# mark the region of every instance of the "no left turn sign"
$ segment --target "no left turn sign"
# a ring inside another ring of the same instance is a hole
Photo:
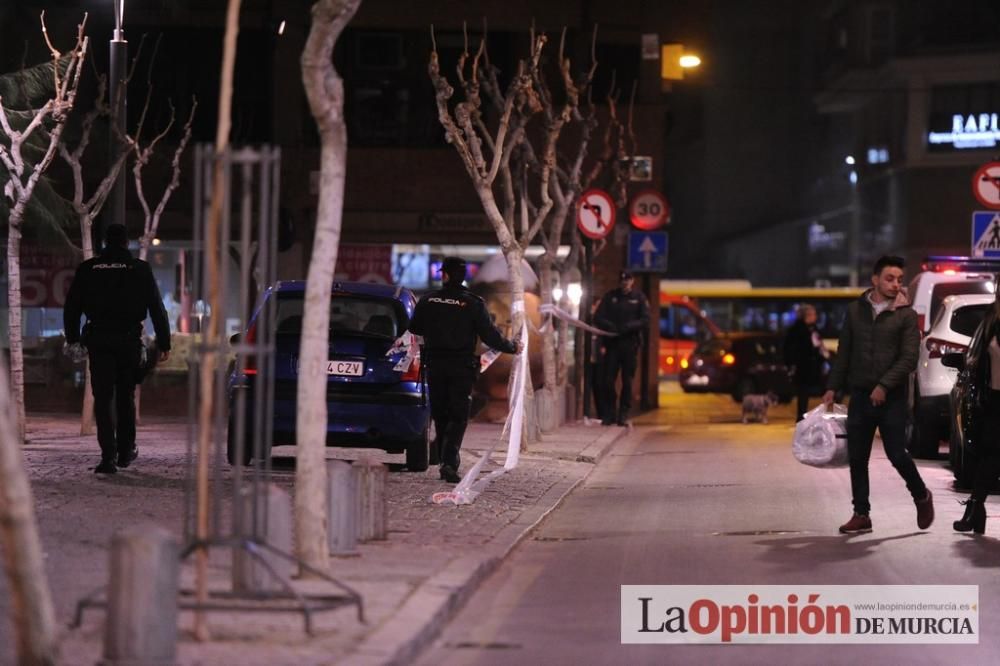
[[[577,204],[577,224],[581,232],[588,237],[594,239],[603,239],[609,234],[614,225],[616,213],[615,205],[610,195],[605,191],[598,189],[591,189],[582,193]]]
[[[973,177],[973,192],[975,196],[982,205],[994,209],[1000,209],[1000,162],[992,162],[984,165],[978,169]]]
[[[638,193],[632,200],[630,207],[630,218],[634,227],[640,230],[647,231],[655,230],[666,224],[669,218],[670,208],[667,200],[659,191],[648,189]]]

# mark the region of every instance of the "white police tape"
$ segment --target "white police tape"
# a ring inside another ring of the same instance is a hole
[[[549,315],[567,322],[586,331],[597,335],[608,336],[617,336],[617,333],[608,331],[598,328],[586,323],[575,317],[570,313],[552,304],[542,304],[539,310],[544,315]]]
[[[465,475],[453,490],[435,493],[430,497],[433,504],[445,504],[460,505],[473,503],[477,497],[492,481],[518,465],[524,419],[525,379],[528,371],[527,356],[527,345],[518,354],[517,363],[513,366],[514,374],[509,403],[510,407],[501,434],[470,470]],[[506,459],[503,467],[480,479],[479,474],[503,438],[509,434]],[[523,317],[522,324],[521,340],[527,340],[527,320]],[[523,311],[523,303],[515,302],[514,306],[521,304],[522,310],[511,307],[513,311]]]

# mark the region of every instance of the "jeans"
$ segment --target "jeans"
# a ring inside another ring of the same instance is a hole
[[[905,447],[905,429],[907,417],[907,403],[905,388],[889,392],[886,402],[879,406],[872,406],[869,391],[852,389],[848,409],[847,430],[849,459],[854,513],[867,516],[870,510],[869,495],[869,463],[876,427],[880,431],[885,452],[890,462],[906,483],[907,488],[915,501],[926,498],[927,489],[910,455]]]

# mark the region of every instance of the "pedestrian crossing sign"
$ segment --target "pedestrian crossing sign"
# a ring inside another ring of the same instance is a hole
[[[972,256],[979,258],[1000,258],[1000,211],[974,211],[972,225]]]

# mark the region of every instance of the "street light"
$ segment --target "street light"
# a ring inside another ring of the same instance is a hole
[[[112,120],[117,128],[110,132],[109,143],[109,157],[111,165],[117,161],[123,146],[121,139],[126,133],[126,91],[127,41],[124,36],[123,28],[124,12],[124,0],[114,0],[115,28],[110,42],[109,79],[109,91],[112,108]],[[118,174],[112,191],[109,197],[109,210],[104,219],[110,224],[126,224],[126,172],[123,164]],[[94,247],[99,247],[99,241],[103,239],[103,229],[100,229]]]

